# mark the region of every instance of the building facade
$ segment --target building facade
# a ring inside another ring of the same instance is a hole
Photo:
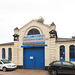
[[[73,38],[58,38],[57,35],[56,29],[56,25],[52,23],[50,26],[45,24],[40,23],[34,20],[32,20],[21,28],[19,30],[18,28],[14,29],[14,33],[13,38],[14,36],[14,42],[7,43],[3,44],[0,44],[0,59],[7,59],[12,62],[18,65],[18,66],[23,68],[24,69],[28,69],[26,68],[33,69],[44,69],[48,67],[50,62],[58,60],[63,61],[61,60],[66,61],[70,61],[74,63],[75,63],[75,39]]]

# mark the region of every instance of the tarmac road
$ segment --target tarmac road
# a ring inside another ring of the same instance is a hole
[[[39,69],[41,70],[35,69],[17,69],[13,71],[5,71],[7,72],[0,71],[0,75],[49,75],[48,71],[43,70]]]

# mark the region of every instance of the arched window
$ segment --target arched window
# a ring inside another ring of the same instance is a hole
[[[31,29],[28,33],[27,35],[31,35],[40,34],[40,32],[36,29]]]
[[[2,48],[2,59],[5,59],[5,48]]]
[[[12,49],[10,48],[8,48],[8,60],[11,61],[12,59]]]
[[[60,46],[60,61],[65,61],[65,46],[61,45],[63,46]]]
[[[70,45],[70,61],[75,61],[75,49],[74,45]]]

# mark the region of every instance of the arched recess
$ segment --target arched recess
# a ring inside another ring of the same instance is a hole
[[[12,59],[12,48],[8,48],[8,60],[11,61]]]
[[[34,28],[35,29],[31,29],[27,34],[28,35],[33,35],[40,34],[39,30]]]
[[[69,52],[70,56],[68,57],[70,57],[70,61],[75,61],[75,46],[74,45],[70,45],[69,48],[70,52],[69,50],[70,54]]]
[[[2,48],[2,59],[5,59],[5,48]]]
[[[43,34],[42,30],[38,27],[36,26],[32,26],[27,29],[26,30],[24,34],[27,35],[28,33],[31,29],[35,29],[39,31],[41,35],[42,34]]]
[[[66,46],[62,45],[60,47],[60,61],[65,61],[65,47]]]

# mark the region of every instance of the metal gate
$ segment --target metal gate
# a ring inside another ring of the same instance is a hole
[[[29,48],[23,48],[23,68],[36,69],[44,69],[45,67],[45,56],[44,47],[33,47]]]

